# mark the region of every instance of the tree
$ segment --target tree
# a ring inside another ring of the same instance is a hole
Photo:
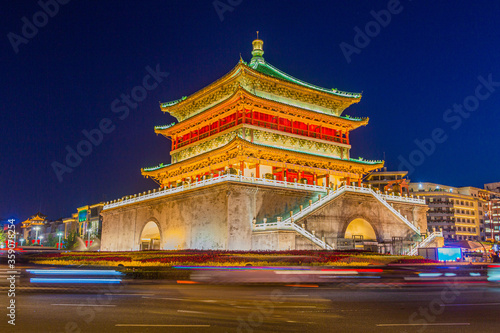
[[[3,243],[4,245],[7,239],[7,235],[4,233],[3,229],[0,229],[0,244],[2,244],[2,246],[0,246],[1,247],[3,247]]]
[[[63,240],[63,248],[68,250],[73,248],[75,245],[77,241],[76,236],[77,238],[77,234],[74,230],[73,232],[69,233],[68,237]]]
[[[57,239],[51,234],[49,234],[45,243],[47,245],[45,246],[51,247],[55,247],[57,242]]]

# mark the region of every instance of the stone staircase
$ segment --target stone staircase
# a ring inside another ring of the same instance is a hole
[[[304,208],[301,206],[299,210],[294,213],[292,212],[290,217],[284,219],[278,216],[276,222],[268,222],[265,218],[262,223],[258,223],[254,222],[252,227],[255,232],[271,230],[291,230],[295,231],[323,249],[330,250],[334,248],[331,245],[327,244],[324,238],[321,239],[315,235],[314,231],[311,232],[300,226],[296,223],[341,195],[348,192],[369,194],[375,198],[388,209],[400,220],[408,226],[413,232],[420,234],[420,229],[400,213],[387,201],[392,199],[398,201],[397,197],[393,197],[379,194],[370,188],[353,186],[349,185],[345,185],[334,190],[328,189],[327,195],[321,196],[320,194],[315,202],[310,201],[310,205]]]
[[[430,243],[434,241],[436,237],[443,237],[443,235],[442,231],[435,231],[431,233],[427,237],[420,242],[418,242],[412,246],[408,252],[408,255],[415,256],[418,254],[418,248],[423,248],[428,247]]]

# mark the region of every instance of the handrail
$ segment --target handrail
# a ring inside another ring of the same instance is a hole
[[[384,197],[374,191],[370,188],[369,190],[374,197],[376,198],[397,216],[411,228],[414,232],[419,233],[420,233],[420,228],[416,226],[407,219],[387,202]]]
[[[103,210],[109,209],[134,203],[164,196],[192,189],[199,188],[227,181],[231,181],[250,184],[269,185],[267,186],[281,187],[319,192],[327,192],[327,187],[323,186],[293,182],[282,181],[269,179],[252,177],[229,174],[224,174],[219,176],[208,179],[198,181],[178,187],[168,189],[164,189],[145,194],[133,195],[131,198],[118,200],[104,205]]]
[[[331,191],[325,196],[320,198],[305,208],[293,214],[289,217],[282,221],[280,217],[279,217],[277,222],[254,224],[254,231],[261,231],[271,229],[279,229],[288,230],[292,229],[298,232],[318,245],[325,249],[333,248],[325,242],[295,223],[325,204],[347,191],[369,194],[373,196],[385,206],[416,233],[420,233],[420,228],[416,226],[389,204],[385,199],[385,197],[377,193],[370,188],[360,187],[349,185],[345,185]],[[389,196],[391,200],[394,197]]]
[[[297,221],[302,218],[307,214],[327,202],[335,198],[339,195],[347,191],[370,194],[376,198],[394,214],[412,229],[415,233],[420,233],[420,229],[412,223],[388,203],[385,198],[378,194],[370,188],[351,186],[353,185],[345,185],[333,191],[332,191],[322,198],[300,211],[292,215],[292,216],[285,220],[285,222],[289,222],[289,220]]]
[[[126,196],[132,198],[114,200],[104,205],[103,210],[109,209],[151,199],[168,195],[188,190],[211,185],[226,181],[231,181],[252,184],[266,185],[269,186],[290,188],[320,192],[327,192],[328,187],[309,184],[304,184],[296,182],[291,182],[268,179],[229,174],[225,174],[212,178],[198,181],[178,187],[168,189],[154,190],[150,193],[146,194],[137,194],[130,196]],[[376,193],[384,201],[407,202],[421,204],[425,204],[425,199],[389,195],[377,193],[369,188],[351,186],[349,185],[343,185],[356,192],[360,192],[361,191],[354,189],[363,189],[361,192],[368,193]]]
[[[443,237],[443,232],[441,231],[434,231],[433,233],[429,234],[429,236],[420,242],[418,242],[410,248],[408,254],[414,256],[418,254],[418,248],[424,248],[437,237]]]
[[[276,221],[278,222],[274,222],[262,224],[256,224],[252,227],[254,231],[279,230],[292,230],[297,232],[303,236],[307,238],[317,245],[324,249],[333,250],[333,247],[328,244],[323,240],[319,238],[312,233],[308,231],[300,226],[292,222],[280,221]]]

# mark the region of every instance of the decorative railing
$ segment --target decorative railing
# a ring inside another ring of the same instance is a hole
[[[333,190],[328,189],[328,192],[326,196],[319,196],[317,201],[313,202],[311,201],[309,206],[302,208],[296,213],[291,213],[291,216],[283,220],[281,217],[278,217],[276,222],[270,222],[269,224],[265,218],[262,223],[253,223],[253,231],[280,230],[294,230],[310,240],[324,249],[332,249],[332,247],[326,243],[324,239],[320,239],[312,232],[307,231],[304,227],[300,227],[297,222],[314,211],[346,192],[351,192],[369,194],[373,196],[391,211],[395,215],[411,229],[416,233],[420,233],[420,228],[411,222],[391,205],[386,200],[409,202],[421,204],[425,203],[424,200],[412,198],[389,195],[382,195],[374,191],[370,188],[353,186],[349,185],[345,185]]]
[[[334,193],[333,189],[323,186],[309,184],[305,184],[297,182],[291,182],[262,178],[251,177],[231,174],[222,174],[212,178],[197,181],[177,187],[171,188],[155,189],[141,193],[127,196],[106,203],[103,208],[105,210],[152,199],[163,197],[172,194],[203,187],[227,181],[240,182],[240,183],[264,185],[269,186],[285,188],[305,190],[316,192],[327,192]],[[384,203],[385,201],[407,202],[421,204],[425,204],[425,200],[416,198],[379,194],[375,193],[372,189],[364,187],[344,186],[348,189],[355,192],[371,193]],[[337,191],[343,188],[341,186]]]
[[[277,222],[257,224],[253,224],[253,231],[283,230],[288,230],[295,231],[310,240],[317,245],[324,249],[333,250],[333,247],[326,243],[326,241],[317,237],[314,232],[310,232],[304,228],[296,224],[292,221],[287,220],[282,222],[279,217]]]
[[[441,231],[435,231],[431,233],[426,238],[410,247],[408,254],[414,256],[418,254],[418,248],[424,248],[428,246],[436,237],[443,237],[443,232]]]
[[[370,191],[372,195],[376,198],[394,214],[412,229],[415,233],[420,233],[420,228],[411,222],[390,204],[386,201],[391,199],[392,201],[392,197],[396,197],[398,196],[390,196],[391,198],[389,199],[388,200],[387,195],[383,196],[369,188],[368,190]],[[399,198],[405,200],[410,198],[400,196]],[[409,199],[414,199],[415,198],[411,198]]]
[[[422,204],[426,204],[425,199],[421,199],[417,197],[409,196],[405,196],[390,194],[392,195],[384,194],[383,194],[377,191],[376,193],[384,199],[384,200],[389,201],[407,202],[411,203]]]
[[[243,176],[231,174],[223,174],[209,179],[201,180],[173,188],[156,189],[141,193],[124,197],[119,199],[108,202],[104,205],[103,210],[114,208],[134,203],[157,198],[184,191],[203,187],[227,181],[239,182],[249,184],[255,184],[286,188],[306,190],[320,192],[326,192],[328,187],[309,184],[305,184],[297,182],[291,182],[268,179]]]

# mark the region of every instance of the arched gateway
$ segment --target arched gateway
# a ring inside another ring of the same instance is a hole
[[[369,241],[376,241],[377,237],[375,231],[369,222],[364,219],[360,218],[356,218],[350,222],[345,232],[345,239],[357,239]]]
[[[150,221],[144,227],[141,234],[140,239],[140,250],[160,249],[161,240],[161,236],[159,228],[156,222]]]

